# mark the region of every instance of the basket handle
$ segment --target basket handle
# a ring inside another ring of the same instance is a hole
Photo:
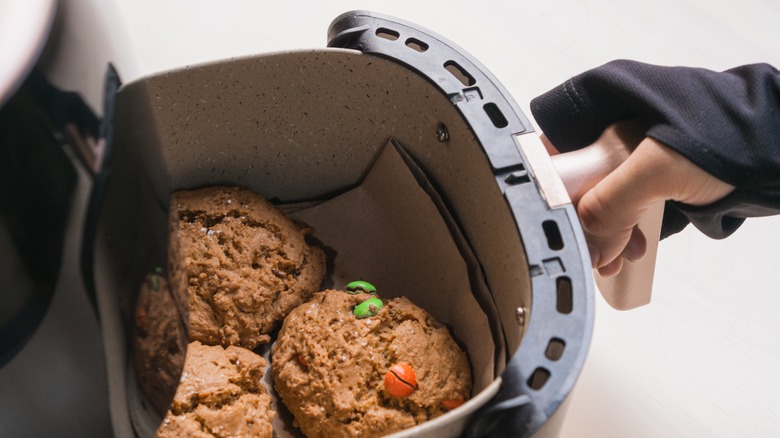
[[[560,154],[549,148],[534,134],[518,135],[518,144],[523,151],[538,180],[540,187],[551,207],[557,204],[570,202],[576,205],[584,194],[625,161],[644,136],[644,130],[633,120],[618,123],[604,132],[598,141],[584,148]],[[595,275],[597,286],[605,300],[615,309],[626,310],[638,307],[649,303],[651,299],[654,273],[664,207],[664,202],[660,201],[651,206],[638,224],[647,241],[647,251],[643,258],[633,262],[626,260],[620,273],[612,277],[603,277],[596,270]]]

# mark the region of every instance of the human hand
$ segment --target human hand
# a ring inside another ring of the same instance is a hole
[[[636,140],[624,135],[626,129],[620,124],[614,124],[605,130],[596,142],[634,142],[624,146],[633,151],[626,160],[593,187],[586,191],[579,200],[574,200],[588,245],[593,265],[604,278],[615,275],[621,270],[624,258],[633,261],[641,259],[646,252],[646,239],[636,225],[651,205],[660,200],[673,200],[696,206],[707,205],[728,195],[734,187],[714,177],[665,145],[649,137],[641,139],[635,148]],[[547,142],[548,151],[552,146]]]

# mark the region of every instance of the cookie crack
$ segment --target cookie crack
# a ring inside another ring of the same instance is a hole
[[[250,228],[261,229],[269,231],[277,240],[282,240],[283,235],[282,231],[277,225],[272,222],[265,222],[250,218],[245,214],[236,209],[232,209],[224,213],[211,213],[204,210],[180,210],[178,217],[180,221],[192,224],[198,223],[207,228],[212,228],[222,223],[227,219],[237,219],[244,225]]]
[[[228,436],[223,435],[208,427],[206,423],[206,419],[200,416],[195,416],[195,420],[199,423],[201,430],[204,434],[210,435],[216,438],[225,438]]]

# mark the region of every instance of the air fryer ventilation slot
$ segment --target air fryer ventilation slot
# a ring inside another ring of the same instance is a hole
[[[549,248],[553,250],[559,250],[563,249],[564,243],[560,231],[556,222],[552,220],[547,220],[542,223],[543,230],[546,237]]]
[[[501,111],[496,104],[491,102],[484,105],[483,108],[493,124],[497,128],[503,128],[507,127],[509,123]]]
[[[429,46],[425,43],[421,41],[414,38],[410,38],[406,40],[406,46],[415,50],[419,52],[424,52],[428,50]]]
[[[540,390],[546,383],[550,379],[551,373],[547,369],[542,367],[537,367],[528,379],[527,383],[530,388],[534,390]]]
[[[570,314],[573,309],[573,304],[572,285],[571,281],[568,277],[562,276],[557,278],[556,283],[556,309],[559,313],[566,314]]]
[[[556,361],[562,357],[565,347],[565,343],[562,339],[558,338],[552,338],[549,342],[547,347],[545,351],[545,357],[552,361]]]
[[[397,40],[400,36],[400,33],[396,31],[385,28],[378,28],[376,32],[376,35],[380,37],[388,40],[393,41]]]
[[[476,84],[476,81],[473,76],[469,74],[466,70],[454,61],[450,60],[444,63],[444,68],[448,71],[465,86],[472,86]]]

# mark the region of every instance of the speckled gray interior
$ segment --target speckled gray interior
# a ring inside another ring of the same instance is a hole
[[[136,175],[118,175],[123,184],[149,185],[160,204],[165,205],[170,190],[225,183],[243,185],[275,200],[289,202],[322,198],[357,184],[389,137],[399,139],[429,175],[454,212],[481,263],[498,308],[511,352],[519,345],[521,333],[514,318],[515,309],[530,302],[528,272],[521,241],[510,212],[496,184],[484,153],[454,106],[435,87],[403,67],[377,57],[344,50],[331,49],[283,53],[231,60],[168,72],[129,84],[120,91],[117,102],[116,149],[140,152]],[[441,122],[449,129],[449,142],[437,141],[436,129]]]
[[[495,326],[503,331],[507,346],[501,357],[506,360],[521,342],[522,330],[515,317],[515,309],[530,304],[530,279],[522,243],[515,223],[482,150],[471,131],[451,102],[426,80],[403,67],[382,58],[340,49],[289,52],[236,59],[177,70],[145,78],[122,87],[116,100],[115,142],[103,216],[99,224],[95,269],[97,289],[118,293],[122,313],[127,319],[139,277],[165,261],[165,221],[168,197],[172,190],[219,184],[241,185],[281,203],[323,199],[357,185],[389,137],[399,140],[429,177],[455,217],[478,261],[491,294]],[[436,132],[441,123],[449,130],[449,141],[438,142]]]

